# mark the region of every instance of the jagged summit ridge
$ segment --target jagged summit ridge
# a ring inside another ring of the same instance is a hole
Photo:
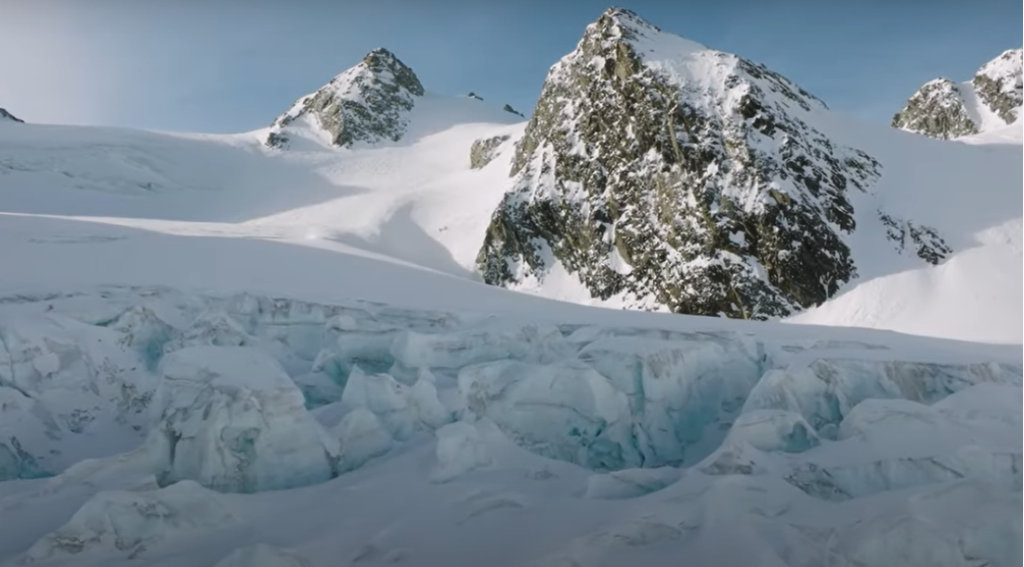
[[[811,125],[812,114],[826,109],[824,103],[783,77],[762,66],[660,30],[630,11],[613,7],[588,26],[575,50],[551,67],[540,98],[513,159],[514,186],[495,211],[477,262],[486,282],[513,287],[542,280],[558,265],[573,275],[597,298],[620,297],[631,307],[699,314],[759,318],[776,316],[823,301],[857,273],[841,234],[854,230],[853,210],[845,192],[867,186],[877,174],[878,162],[862,152],[836,145]]]
[[[424,89],[415,73],[391,52],[382,47],[368,53],[360,63],[338,75],[317,91],[301,98],[287,111],[274,121],[265,140],[268,146],[283,147],[288,145],[292,131],[299,125],[318,130],[327,137],[331,145],[346,147],[358,142],[375,143],[385,141],[398,141],[404,133],[408,122],[406,115],[424,93]]]
[[[957,83],[943,76],[926,83],[909,98],[905,107],[895,114],[892,121],[892,127],[941,139],[950,139],[979,133],[1012,124],[1020,118],[1022,103],[1022,69],[1024,59],[1021,49],[1012,49],[1004,52],[981,67],[970,81]]]

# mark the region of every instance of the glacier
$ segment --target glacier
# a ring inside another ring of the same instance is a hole
[[[1006,540],[1020,522],[1022,366],[1015,349],[929,339],[829,330],[830,338],[802,336],[784,325],[720,327],[711,320],[657,327],[535,319],[521,322],[471,313],[427,311],[362,302],[331,304],[252,294],[206,295],[159,288],[106,288],[101,293],[21,298],[0,306],[4,342],[0,458],[0,514],[35,507],[28,523],[0,534],[0,561],[104,566],[142,559],[154,565],[215,564],[318,565],[329,549],[347,549],[353,561],[465,562],[473,549],[510,565],[615,565],[627,560],[658,565],[665,553],[688,553],[699,565],[766,557],[777,565],[886,565],[896,557],[905,565],[1011,564],[1021,556]],[[334,509],[364,512],[338,526],[353,531],[329,546],[315,542]],[[508,529],[549,532],[530,546],[514,546],[499,534]],[[269,542],[236,538],[238,530],[283,530]],[[477,546],[463,553],[437,545],[452,538],[477,538]],[[986,516],[969,521],[954,512],[967,499]],[[275,518],[297,512],[287,529]]]

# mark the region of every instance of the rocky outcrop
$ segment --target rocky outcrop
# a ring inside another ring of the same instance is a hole
[[[906,106],[892,118],[892,127],[914,132],[937,138],[946,139],[979,133],[978,124],[972,119],[965,102],[965,96],[961,90],[964,87],[944,78],[939,78],[925,84],[909,99]]]
[[[1008,124],[1012,123],[1020,117],[1020,111],[1024,97],[1022,93],[1024,86],[1022,82],[1022,66],[1024,66],[1024,49],[1015,49],[1006,51],[985,65],[979,70],[971,81],[979,99],[994,113]]]
[[[931,264],[937,264],[950,255],[953,251],[934,228],[898,218],[883,212],[879,212],[879,219],[886,228],[886,236],[894,245],[897,252],[902,254],[909,249],[914,252],[917,256]]]
[[[496,149],[511,137],[507,135],[501,135],[475,140],[471,146],[470,153],[470,165],[471,169],[478,169],[482,168],[491,162],[496,156]]]
[[[361,63],[337,76],[316,92],[301,98],[286,112],[274,121],[265,139],[267,145],[273,147],[287,147],[294,127],[302,125],[318,130],[335,146],[348,147],[357,142],[375,143],[385,141],[398,141],[404,133],[408,123],[407,114],[414,106],[417,98],[424,94],[424,89],[414,72],[387,49],[377,49],[368,53]]]
[[[664,33],[628,10],[610,9],[588,27],[576,49],[552,67],[513,161],[514,186],[495,211],[478,257],[478,268],[487,283],[513,287],[529,280],[543,280],[556,263],[575,276],[597,298],[620,297],[628,307],[647,309],[666,308],[674,312],[760,319],[781,315],[824,301],[857,272],[842,235],[856,228],[847,192],[866,188],[878,174],[879,163],[865,153],[835,144],[809,123],[811,113],[825,109],[825,104],[788,80],[758,64]]]
[[[506,112],[508,112],[516,115],[525,118],[525,115],[517,110],[509,104],[505,104],[502,109]]]

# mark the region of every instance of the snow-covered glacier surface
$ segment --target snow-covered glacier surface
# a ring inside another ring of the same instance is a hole
[[[0,563],[15,565],[164,565],[670,565],[685,557],[690,565],[996,566],[1021,564],[1022,370],[1019,349],[834,329],[802,333],[781,325],[730,325],[680,318],[667,328],[547,320],[406,309],[375,303],[322,304],[250,294],[202,295],[158,288],[111,287],[69,294],[8,296],[0,307]]]

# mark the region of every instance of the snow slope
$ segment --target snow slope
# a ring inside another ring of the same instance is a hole
[[[171,242],[150,233],[237,240],[196,245],[195,262],[208,257],[222,267],[201,276],[165,261],[175,251],[158,254],[132,253],[159,265],[146,270],[111,263],[109,252],[127,253],[137,239],[120,234],[91,259],[92,249],[53,245],[54,234],[8,238],[25,244],[5,247],[1,254],[24,265],[7,277],[0,285],[29,287],[54,280],[56,267],[72,261],[85,265],[75,277],[99,283],[121,282],[158,283],[187,279],[209,286],[226,277],[221,289],[287,278],[286,272],[276,271],[225,249],[271,247],[266,242],[289,243],[317,249],[295,252],[311,257],[334,252],[411,265],[476,282],[475,260],[491,215],[511,183],[508,176],[514,145],[525,127],[516,116],[473,98],[447,98],[427,92],[408,113],[403,139],[345,150],[313,143],[279,151],[263,146],[267,130],[231,136],[165,134],[112,129],[0,123],[0,212],[54,216],[41,231],[86,232],[62,239],[107,239],[103,225],[129,227],[149,242]],[[881,162],[882,177],[864,192],[850,191],[858,228],[847,239],[859,274],[834,300],[791,319],[796,322],[867,326],[942,337],[1010,343],[1022,343],[1020,316],[1012,307],[1020,304],[1019,237],[1010,229],[992,246],[983,235],[1020,221],[1022,180],[1020,146],[1003,138],[978,137],[970,144],[949,144],[849,120],[823,108],[814,108],[802,118],[837,142],[866,151]],[[878,218],[879,209],[898,218],[934,228],[955,252],[992,260],[957,261],[932,268],[909,250],[895,250]],[[623,302],[595,300],[572,274],[557,270],[544,283],[524,286],[524,291],[565,301],[616,308]],[[475,139],[508,134],[494,160],[481,170],[469,169],[469,149]],[[6,217],[0,224],[9,235],[41,221]],[[91,223],[80,229],[65,221],[73,218]],[[291,125],[291,136],[302,137],[297,125]],[[679,37],[686,54],[694,47]],[[272,291],[290,291],[284,282]]]
[[[893,130],[879,130],[831,115],[821,117],[836,134],[879,158],[884,174],[870,192],[853,203],[861,211],[879,210],[935,228],[954,252],[937,266],[916,264],[908,255],[891,256],[877,218],[861,218],[850,244],[859,262],[860,279],[847,285],[835,298],[788,319],[798,323],[864,326],[932,336],[1014,344],[1024,341],[1021,313],[1022,265],[1021,220],[1023,178],[1019,127],[1014,126],[951,143]]]

